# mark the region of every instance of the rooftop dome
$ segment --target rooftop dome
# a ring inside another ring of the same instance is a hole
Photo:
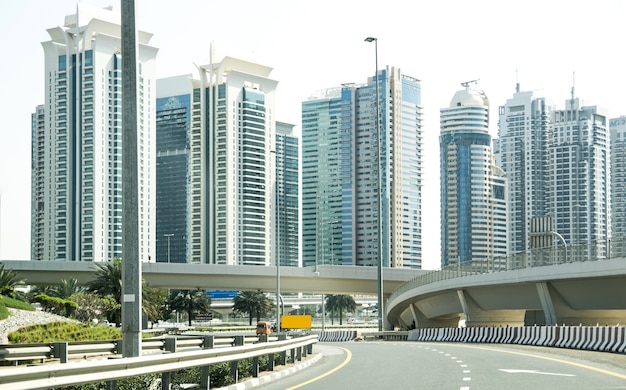
[[[489,104],[487,97],[483,91],[473,89],[468,86],[463,90],[457,91],[451,100],[450,107],[465,106],[488,106]]]

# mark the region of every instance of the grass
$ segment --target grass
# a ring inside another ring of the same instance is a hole
[[[45,324],[38,324],[20,328],[19,331],[13,332],[8,335],[9,342],[14,344],[25,343],[41,343],[61,341],[66,341],[70,342],[75,341],[115,340],[121,338],[121,330],[117,328],[113,328],[100,325],[92,326],[80,323],[62,322],[52,322]]]
[[[3,305],[9,308],[12,308],[22,310],[35,311],[35,309],[31,304],[15,299],[6,296],[0,295],[0,305]]]

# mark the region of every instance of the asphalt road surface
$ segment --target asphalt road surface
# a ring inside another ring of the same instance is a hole
[[[448,343],[388,342],[371,342],[321,343],[314,345],[313,353],[321,353],[322,357],[318,362],[303,370],[258,388],[265,390],[304,389],[344,390],[349,389],[431,389],[436,390],[535,389],[626,389],[626,355],[584,351],[511,345]]]

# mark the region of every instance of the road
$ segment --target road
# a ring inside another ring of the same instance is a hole
[[[447,343],[386,342],[351,342],[347,343],[320,343],[314,346],[313,353],[322,353],[322,358],[310,367],[258,388],[265,390],[304,389],[344,390],[349,389],[431,389],[435,390],[518,389],[626,389],[626,355],[511,345],[492,345]]]

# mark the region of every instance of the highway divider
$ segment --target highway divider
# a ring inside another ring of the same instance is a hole
[[[619,353],[624,353],[626,349],[626,327],[622,326],[529,326],[525,327],[474,327],[452,328],[420,328],[408,331],[406,341],[458,342],[477,343],[514,344],[540,346]],[[376,339],[376,333],[371,333],[365,339]]]

